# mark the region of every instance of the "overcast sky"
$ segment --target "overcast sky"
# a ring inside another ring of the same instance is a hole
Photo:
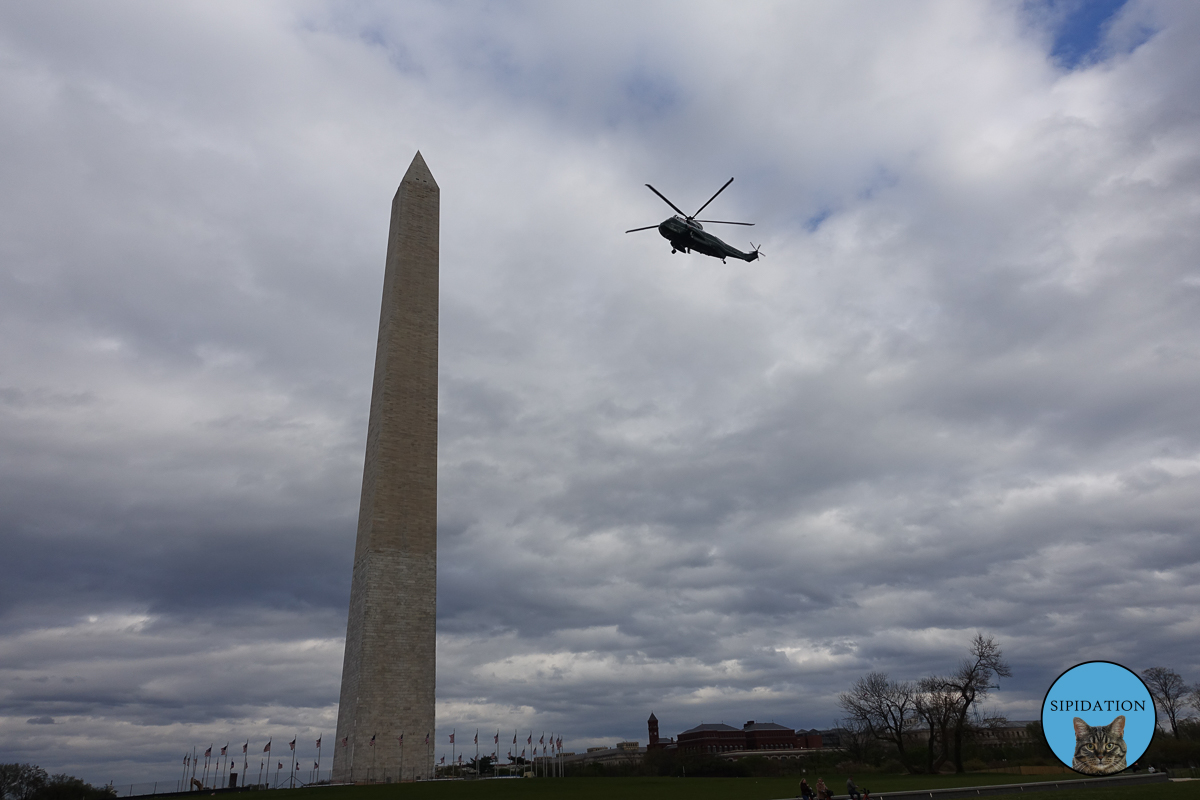
[[[438,753],[452,730],[557,732],[569,750],[645,737],[651,710],[668,736],[703,722],[769,720],[809,729],[835,723],[837,693],[871,669],[906,679],[953,668],[978,630],[998,638],[1015,674],[985,704],[1015,719],[1036,718],[1044,692],[1063,669],[1088,658],[1171,668],[1200,681],[1200,48],[1200,7],[1191,2],[637,3],[6,3],[0,12],[0,761],[31,761],[97,782],[172,779],[192,746],[299,738],[302,758],[334,730],[391,196],[418,148],[442,188],[438,649]],[[750,264],[676,253],[654,230],[625,235],[672,213],[643,183],[691,211],[733,175],[737,179],[704,214],[757,226],[710,228],[742,250],[761,243],[766,259]]]

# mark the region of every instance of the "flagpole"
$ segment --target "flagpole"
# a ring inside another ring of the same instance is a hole
[[[318,756],[317,763],[316,776],[313,782],[319,782],[319,777],[321,754],[321,745],[323,737],[323,733],[317,740]]]
[[[294,789],[295,783],[295,759],[296,755],[295,750],[295,746],[298,739],[298,734],[296,734],[290,745],[292,752],[292,768],[289,777],[289,787]]]

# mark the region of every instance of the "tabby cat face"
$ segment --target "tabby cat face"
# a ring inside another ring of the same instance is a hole
[[[1107,726],[1090,726],[1083,720],[1077,717],[1073,719],[1076,736],[1076,745],[1072,767],[1078,771],[1090,774],[1103,775],[1115,773],[1126,769],[1126,745],[1123,738],[1125,719],[1124,715],[1119,715]]]

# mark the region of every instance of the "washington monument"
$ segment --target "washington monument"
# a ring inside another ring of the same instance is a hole
[[[439,188],[418,151],[401,182],[392,205],[350,601],[333,768],[333,781],[432,778],[435,711],[436,509],[439,265]]]

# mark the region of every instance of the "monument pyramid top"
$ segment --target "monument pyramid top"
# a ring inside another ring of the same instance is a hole
[[[430,171],[420,151],[417,151],[411,163],[402,180],[402,183],[419,182],[430,184],[435,188],[439,188]]]

